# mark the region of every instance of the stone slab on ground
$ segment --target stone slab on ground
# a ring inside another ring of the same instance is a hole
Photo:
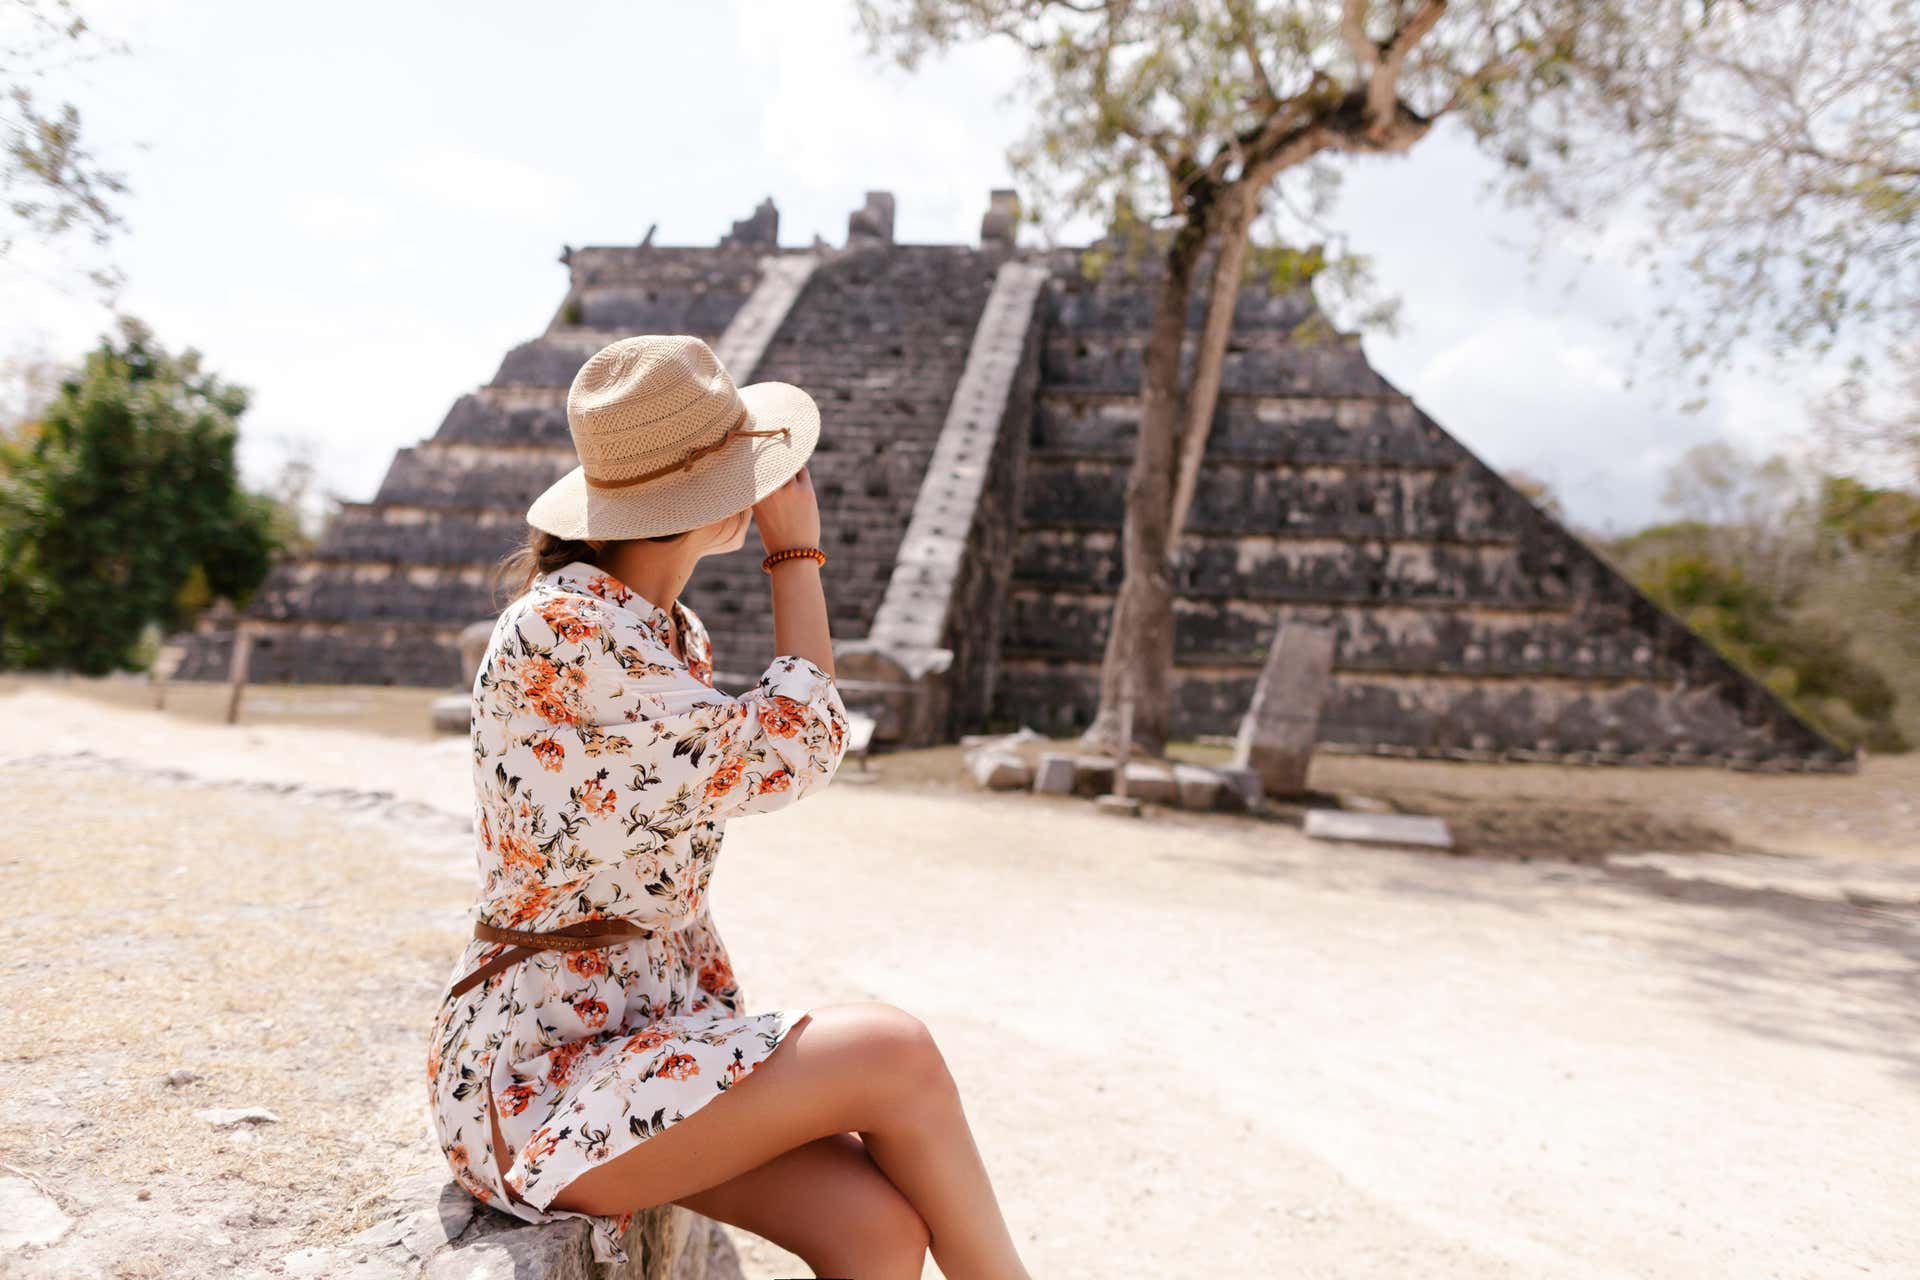
[[[1125,794],[1144,802],[1174,805],[1179,797],[1179,789],[1173,768],[1155,761],[1130,761],[1124,766]]]
[[[1224,801],[1227,784],[1217,771],[1188,763],[1176,763],[1173,769],[1179,806],[1185,809],[1206,811],[1221,807]]]
[[[1227,801],[1230,806],[1249,813],[1259,813],[1264,800],[1264,787],[1258,774],[1253,769],[1237,766],[1224,766],[1214,770],[1226,786],[1228,793]]]
[[[1112,790],[1115,774],[1114,761],[1110,758],[1090,756],[1075,756],[1073,765],[1074,773],[1073,789],[1076,794],[1095,796],[1109,794]]]
[[[970,751],[977,748],[998,747],[1014,748],[1023,743],[1042,741],[1046,737],[1028,726],[1023,725],[1012,733],[962,734],[958,744],[964,749]]]
[[[1311,838],[1386,845],[1411,846],[1449,850],[1454,842],[1444,819],[1415,815],[1363,813],[1351,813],[1338,810],[1316,809],[1307,811],[1303,832]]]
[[[471,733],[473,700],[469,693],[457,693],[435,699],[430,708],[431,727],[438,733]]]
[[[1040,756],[1035,772],[1033,787],[1039,793],[1067,795],[1073,793],[1075,781],[1075,758],[1065,753],[1045,753]]]
[[[989,747],[980,749],[967,756],[967,766],[976,783],[991,790],[1027,789],[1032,779],[1032,768],[1023,756],[1013,751]]]

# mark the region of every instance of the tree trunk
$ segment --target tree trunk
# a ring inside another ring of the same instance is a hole
[[[1245,184],[1236,184],[1222,192],[1216,236],[1217,251],[1208,294],[1208,310],[1194,359],[1180,440],[1169,524],[1169,543],[1177,539],[1184,528],[1218,401],[1226,349],[1232,336],[1233,321],[1253,219],[1257,209],[1258,189]]]
[[[1116,755],[1135,747],[1151,755],[1162,755],[1169,732],[1173,649],[1173,595],[1169,560],[1172,493],[1182,417],[1181,360],[1196,263],[1205,242],[1205,218],[1189,217],[1169,245],[1143,365],[1139,434],[1127,484],[1123,544],[1123,582],[1111,615],[1102,666],[1099,712],[1079,740],[1087,749]],[[1119,709],[1123,685],[1130,675],[1132,693],[1131,744],[1122,744]]]

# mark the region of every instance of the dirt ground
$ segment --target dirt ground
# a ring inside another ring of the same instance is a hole
[[[1920,898],[1820,892],[1864,873],[1896,888],[1920,883],[1913,808],[1920,771],[1896,758],[1849,777],[1438,764],[1326,756],[1314,786],[1452,817],[1497,857],[1449,857],[1316,844],[1282,821],[1157,810],[1129,820],[1067,798],[980,792],[949,783],[951,751],[882,756],[791,811],[732,824],[713,893],[748,1002],[755,1007],[883,998],[925,1018],[953,1066],[1005,1209],[1036,1276],[1627,1277],[1910,1275],[1919,1270]],[[424,1029],[462,935],[472,884],[465,740],[427,735],[414,691],[250,690],[242,725],[218,724],[219,690],[176,686],[161,713],[137,681],[0,681],[0,893],[7,895],[0,1174],[34,1181],[73,1222],[56,1243],[0,1253],[5,1276],[284,1275],[287,1254],[349,1234],[359,1198],[408,1169],[424,1124]],[[788,1254],[734,1231],[749,1278],[805,1274]],[[267,1107],[278,1121],[218,1129],[196,1110]]]

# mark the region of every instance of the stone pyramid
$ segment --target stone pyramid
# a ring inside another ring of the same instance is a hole
[[[771,200],[710,247],[643,245],[567,249],[568,291],[542,334],[508,352],[490,383],[457,400],[433,436],[399,451],[373,499],[344,507],[309,557],[279,566],[248,608],[251,680],[459,686],[459,632],[506,603],[487,586],[498,559],[524,538],[526,505],[575,462],[563,412],[566,389],[582,360],[610,340],[637,332],[691,332],[711,342],[739,382],[776,378],[806,386],[823,408],[823,435],[810,466],[821,499],[836,666],[848,701],[877,715],[877,742],[932,742],[997,722],[1067,733],[1092,718],[1105,630],[1122,569],[1119,538],[1152,295],[1153,262],[1087,274],[1080,249],[1016,249],[1011,192],[995,191],[977,245],[895,243],[892,197],[876,191],[851,216],[845,245],[780,246]],[[1280,623],[1294,617],[1337,627],[1335,682],[1320,728],[1327,748],[1428,756],[1720,764],[1781,769],[1847,768],[1851,755],[1802,721],[1500,478],[1367,363],[1355,334],[1303,343],[1293,331],[1315,308],[1309,289],[1275,293],[1257,281],[1241,289],[1218,408],[1190,515],[1176,552],[1176,734],[1233,734]],[[736,553],[705,559],[684,594],[712,631],[721,686],[745,688],[773,656],[770,602],[755,537]],[[224,679],[234,631],[209,621],[193,634],[178,678]]]

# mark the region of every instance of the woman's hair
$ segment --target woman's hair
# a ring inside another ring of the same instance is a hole
[[[685,536],[686,531],[637,539],[602,539],[598,549],[589,541],[563,538],[529,524],[526,543],[511,550],[496,567],[492,587],[496,596],[504,583],[512,591],[509,600],[516,599],[530,589],[535,578],[577,560],[603,568],[624,541],[670,542]]]

